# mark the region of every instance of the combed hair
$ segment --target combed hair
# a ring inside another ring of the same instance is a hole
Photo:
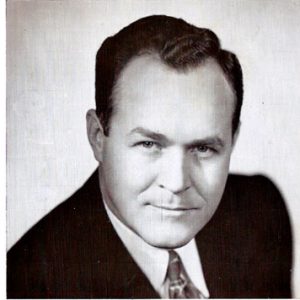
[[[158,54],[162,62],[177,70],[185,70],[199,66],[202,62],[208,58],[214,58],[220,66],[233,89],[236,97],[236,101],[235,108],[232,120],[232,132],[234,133],[238,127],[243,97],[243,80],[241,67],[237,58],[233,53],[222,49],[218,38],[215,33],[208,29],[203,28],[199,28],[188,23],[183,20],[172,17],[160,15],[153,15],[137,20],[126,27],[113,36],[107,38],[103,43],[97,53],[96,60],[96,72],[95,89],[96,111],[99,118],[105,134],[108,135],[110,119],[113,113],[113,89],[119,77],[120,73],[131,59],[138,55],[149,52]]]

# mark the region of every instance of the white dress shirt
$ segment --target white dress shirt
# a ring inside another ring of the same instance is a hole
[[[121,222],[111,211],[107,206],[104,200],[104,204],[109,218],[119,237],[139,267],[148,279],[155,290],[163,298],[168,298],[168,288],[166,282],[166,276],[169,259],[169,254],[167,250],[154,247],[148,244],[135,233]],[[190,279],[198,289],[205,297],[209,298],[209,294],[204,277],[200,258],[194,238],[189,243],[182,247],[173,250],[177,252],[181,259],[185,269]]]

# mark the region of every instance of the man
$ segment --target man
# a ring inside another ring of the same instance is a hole
[[[220,48],[217,36],[209,30],[195,27],[182,20],[164,16],[150,16],[137,21],[105,40],[98,52],[96,62],[96,111],[90,110],[87,114],[87,130],[90,143],[99,167],[81,189],[51,212],[29,231],[8,253],[8,297],[23,298],[163,298],[290,297],[291,239],[289,220],[282,198],[272,183],[262,176],[248,177],[228,174],[230,158],[238,133],[243,94],[242,71],[235,55]]]

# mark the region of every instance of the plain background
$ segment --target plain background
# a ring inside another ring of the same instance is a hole
[[[82,184],[97,166],[88,143],[85,126],[85,112],[94,105],[94,74],[95,54],[103,40],[138,18],[153,14],[165,14],[182,18],[195,25],[212,29],[220,38],[224,48],[231,50],[239,56],[244,72],[245,94],[240,135],[232,158],[231,171],[245,174],[262,173],[276,182],[284,197],[292,219],[294,238],[294,297],[300,297],[300,116],[300,87],[299,83],[300,57],[300,1],[257,0],[239,1],[224,0],[146,1],[137,0],[93,1],[7,1],[7,249],[25,232],[46,213],[67,197]]]
[[[0,47],[0,114],[0,297],[1,299],[5,298],[6,274],[5,264],[6,260],[6,250],[5,246],[6,234],[6,217],[5,219],[6,211],[6,200],[5,202],[6,194],[6,133],[5,135],[6,127],[6,90],[5,88],[6,72],[5,54],[6,46],[5,48],[6,42],[5,38],[6,34],[5,25],[6,20],[5,11],[5,3],[3,0],[0,4],[0,42],[3,47]]]

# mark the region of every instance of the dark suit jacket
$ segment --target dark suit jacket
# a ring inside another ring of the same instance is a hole
[[[98,176],[96,171],[80,190],[51,212],[36,225],[7,253],[7,294],[9,298],[155,298],[159,297],[127,251],[116,234],[106,214],[101,198],[98,181]],[[290,297],[291,245],[291,235],[288,215],[280,194],[271,182],[262,176],[253,177],[230,175],[225,190],[220,206],[210,222],[201,230],[196,239],[208,288],[212,298],[223,297],[241,298],[252,297]]]

